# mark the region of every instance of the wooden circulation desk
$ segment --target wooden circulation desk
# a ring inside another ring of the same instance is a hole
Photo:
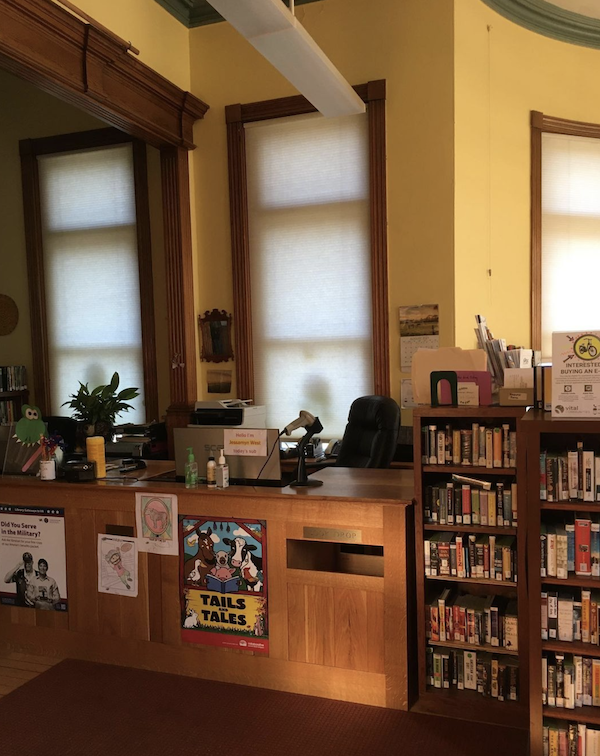
[[[29,506],[57,506],[65,509],[68,613],[0,606],[0,649],[86,659],[406,710],[408,706],[409,616],[411,576],[413,483],[411,471],[329,468],[316,474],[325,484],[318,488],[231,487],[225,490],[187,489],[181,484],[156,482],[148,479],[173,465],[150,461],[146,471],[137,471],[138,481],[81,483],[43,482],[25,476],[0,478],[0,503]],[[97,536],[112,525],[135,526],[135,492],[177,493],[179,515],[260,519],[267,522],[269,655],[184,643],[181,639],[178,557],[139,552],[139,595],[135,598],[97,592]],[[357,553],[345,543],[383,547],[383,555]]]

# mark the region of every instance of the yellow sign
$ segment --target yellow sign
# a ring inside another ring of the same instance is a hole
[[[206,591],[189,591],[187,605],[188,612],[194,611],[198,618],[198,625],[202,628],[211,628],[223,630],[251,630],[255,627],[257,620],[264,612],[264,597],[236,594],[222,594]]]
[[[573,348],[576,356],[583,360],[588,361],[596,359],[600,354],[600,340],[595,334],[584,334],[576,339]]]

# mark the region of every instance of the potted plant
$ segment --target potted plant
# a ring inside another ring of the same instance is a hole
[[[90,391],[87,385],[80,382],[78,392],[70,395],[71,400],[62,404],[70,407],[73,411],[72,416],[84,424],[86,435],[101,435],[108,440],[111,438],[116,416],[120,413],[133,408],[129,401],[140,395],[138,389],[133,387],[124,389],[117,393],[119,382],[119,375],[115,371],[109,384],[105,385],[100,385]]]

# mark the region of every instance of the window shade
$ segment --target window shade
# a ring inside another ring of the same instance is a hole
[[[134,422],[144,422],[143,398],[143,373],[139,281],[132,146],[127,145],[38,157],[42,215],[48,344],[51,391],[51,412],[57,415],[66,412],[61,406],[78,387],[80,381],[91,388],[109,382],[115,370],[120,374],[120,388],[138,386],[141,396],[131,402],[136,407],[119,419]]]
[[[352,400],[373,391],[372,327],[368,151],[368,126],[366,114],[329,119],[313,114],[246,124],[246,142],[255,396],[256,403],[266,405],[268,427],[282,428],[296,418],[301,408],[319,417],[324,427],[323,437],[342,437]]]
[[[600,314],[598,310],[596,284],[600,271],[600,139],[544,133],[542,137],[542,353],[545,359],[552,358],[551,335],[553,331],[600,329]]]

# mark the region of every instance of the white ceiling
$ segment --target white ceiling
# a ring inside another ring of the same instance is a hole
[[[569,11],[578,13],[593,18],[600,19],[600,0],[548,0],[554,5]]]

